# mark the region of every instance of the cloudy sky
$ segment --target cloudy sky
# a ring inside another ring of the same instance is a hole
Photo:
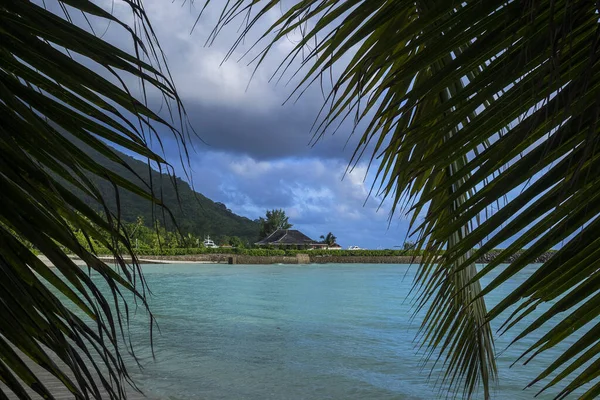
[[[356,245],[367,248],[392,248],[405,242],[408,224],[406,216],[398,214],[389,220],[389,204],[369,195],[374,176],[363,161],[349,175],[345,173],[358,139],[352,132],[352,124],[343,125],[334,135],[331,131],[313,146],[311,127],[324,100],[319,86],[312,87],[296,102],[284,103],[294,87],[294,81],[288,84],[268,82],[279,63],[294,45],[294,36],[279,44],[253,77],[254,65],[248,65],[253,53],[240,61],[241,56],[250,49],[251,39],[240,46],[228,62],[221,63],[237,35],[238,23],[223,31],[211,46],[206,46],[206,42],[216,22],[220,5],[214,1],[191,32],[202,2],[195,4],[157,0],[145,0],[144,5],[165,53],[169,67],[179,93],[183,100],[192,125],[202,140],[194,140],[194,151],[190,153],[191,175],[195,189],[215,201],[223,202],[236,213],[254,219],[264,215],[267,209],[283,208],[294,226],[315,239],[328,232],[333,232],[342,246]],[[180,164],[177,143],[166,138],[165,151],[167,159],[178,168]],[[109,26],[105,38],[125,48],[127,37]],[[130,12],[124,3],[102,0],[114,13],[123,18]],[[265,24],[281,15],[278,11],[264,17]],[[258,34],[265,25],[259,25],[254,32]]]

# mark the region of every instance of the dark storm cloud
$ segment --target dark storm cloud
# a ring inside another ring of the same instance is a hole
[[[220,105],[205,105],[187,102],[190,121],[199,135],[206,143],[210,149],[230,151],[241,154],[246,154],[257,159],[275,159],[291,157],[317,157],[343,159],[349,161],[352,150],[356,147],[357,136],[347,143],[351,130],[351,126],[341,130],[334,135],[326,134],[315,144],[311,130],[311,126],[317,114],[313,108],[302,103],[290,106],[280,106],[267,113],[261,113]]]
[[[294,33],[272,48],[271,52],[258,69],[248,64],[258,52],[251,47],[258,35],[268,27],[269,22],[279,17],[280,10],[272,11],[258,24],[245,42],[224,62],[228,51],[239,35],[236,24],[224,29],[210,46],[206,46],[206,41],[219,16],[221,6],[215,3],[209,7],[193,30],[199,10],[193,3],[175,3],[158,0],[145,0],[144,5],[163,50],[177,90],[186,108],[190,123],[208,146],[208,150],[229,151],[262,160],[295,157],[324,157],[349,161],[358,143],[359,135],[350,136],[353,128],[352,120],[345,122],[334,134],[331,128],[315,145],[312,127],[324,102],[322,88],[318,85],[310,86],[300,98],[287,99],[301,79],[302,74],[288,82],[291,73],[279,82],[271,80],[272,75],[294,46]],[[95,31],[105,32],[102,38],[126,50],[131,49],[131,39],[125,31],[114,24],[109,26],[103,21],[91,19]],[[109,0],[98,0],[125,21],[131,21],[131,12],[126,3]],[[167,109],[157,93],[150,91],[149,101],[152,109]],[[139,84],[133,80],[129,86],[134,91],[139,89]],[[198,141],[198,149],[204,146]]]

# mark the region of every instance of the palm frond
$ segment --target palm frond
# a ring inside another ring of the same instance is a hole
[[[34,1],[3,1],[0,5],[0,204],[0,380],[0,398],[6,398],[2,390],[8,390],[21,399],[29,399],[32,391],[48,399],[56,398],[40,377],[40,370],[31,370],[28,358],[55,377],[77,398],[125,398],[129,379],[123,356],[124,321],[130,317],[126,298],[131,294],[147,310],[145,284],[117,211],[109,209],[90,179],[90,175],[102,176],[119,188],[132,191],[161,206],[150,188],[124,179],[90,157],[82,147],[72,143],[74,138],[109,161],[131,169],[106,143],[116,144],[165,167],[165,161],[147,146],[150,139],[160,140],[156,129],[170,130],[185,147],[185,127],[171,121],[185,120],[185,113],[163,62],[160,48],[139,1],[128,1],[135,21],[132,28],[90,1],[58,0],[48,6],[63,10],[63,15],[52,12]],[[71,14],[116,24],[130,35],[135,54],[129,54],[91,33],[89,28],[75,22]],[[141,82],[144,95],[160,96],[170,104],[173,119],[165,120],[132,95],[125,82]],[[97,259],[92,249],[81,245],[73,232],[79,229],[113,252],[117,269]],[[72,193],[72,186],[103,205],[106,213],[101,216]],[[86,263],[88,271],[75,265],[67,253],[76,255]],[[34,253],[34,249],[47,257],[56,269],[48,268]],[[132,256],[134,264],[126,264],[122,254]],[[99,280],[107,284],[108,292],[99,290]],[[91,278],[91,272],[100,280]]]
[[[377,167],[379,185],[373,189],[393,201],[392,213],[403,209],[412,212],[412,226],[419,246],[430,252],[420,267],[416,282],[418,307],[429,307],[422,330],[425,346],[445,361],[449,382],[462,384],[467,396],[475,393],[477,380],[483,382],[485,393],[495,371],[489,321],[518,306],[504,322],[507,330],[523,320],[529,323],[516,339],[534,335],[539,338],[523,357],[534,357],[563,342],[568,349],[531,383],[545,379],[544,390],[559,385],[559,399],[586,385],[581,398],[592,398],[600,393],[598,381],[599,345],[597,334],[584,334],[571,341],[587,323],[596,323],[600,307],[597,249],[600,186],[598,180],[599,157],[596,148],[599,138],[600,31],[596,1],[421,1],[367,0],[335,1],[304,0],[295,2],[267,29],[258,44],[265,43],[256,61],[257,68],[276,43],[295,31],[303,37],[275,73],[301,74],[298,95],[348,56],[326,99],[315,133],[319,137],[348,118],[367,123],[352,160],[356,163],[367,149]],[[248,21],[232,51],[265,14],[278,12],[281,1],[228,1],[214,34],[240,14]],[[548,249],[564,244],[562,248],[492,310],[486,311],[482,296],[508,281]],[[478,281],[522,248],[527,249],[482,291]],[[488,251],[512,240],[507,249],[478,273],[473,262]],[[546,333],[540,328],[554,317],[562,321]],[[532,312],[543,303],[550,303],[549,310],[534,317]],[[445,249],[444,257],[435,256]]]

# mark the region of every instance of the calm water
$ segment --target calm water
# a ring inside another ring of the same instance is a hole
[[[428,380],[429,366],[424,367],[415,349],[414,339],[419,320],[411,321],[411,306],[406,296],[411,285],[414,268],[404,265],[360,265],[258,266],[188,265],[148,265],[143,268],[153,294],[151,305],[161,331],[155,337],[155,362],[148,349],[147,324],[138,318],[134,321],[132,333],[144,370],[133,368],[131,372],[149,397],[156,399],[423,399],[443,398],[435,384],[435,375]],[[500,381],[495,399],[533,399],[536,389],[522,390],[541,368],[539,364],[509,366],[531,340],[503,351],[499,357]],[[497,351],[504,350],[511,337],[507,335],[497,342]],[[495,293],[486,300],[494,304],[503,293]],[[540,399],[553,398],[541,394]]]

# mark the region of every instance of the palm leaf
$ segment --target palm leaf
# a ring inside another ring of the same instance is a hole
[[[580,334],[581,329],[597,322],[600,306],[597,252],[600,205],[598,140],[600,107],[600,35],[597,2],[541,1],[407,1],[381,0],[328,1],[306,0],[294,2],[261,36],[257,68],[274,45],[294,31],[302,32],[302,38],[275,73],[301,76],[294,93],[300,95],[315,81],[322,82],[332,66],[343,62],[341,73],[333,81],[314,134],[317,138],[349,118],[366,123],[352,161],[357,163],[365,151],[373,153],[369,161],[377,166],[379,185],[372,189],[393,201],[392,212],[409,210],[418,245],[429,252],[416,273],[417,309],[427,308],[422,331],[423,347],[446,366],[444,376],[449,383],[462,386],[465,396],[474,395],[481,381],[487,398],[489,384],[495,375],[494,350],[488,321],[503,317],[504,329],[516,329],[518,322],[527,322],[515,339],[538,338],[522,357],[535,357],[562,343],[567,347],[532,383],[543,381],[542,391],[558,385],[558,399],[577,391],[584,399],[599,395],[598,372],[600,345],[596,334]],[[241,14],[248,21],[229,55],[264,15],[280,11],[280,1],[228,1],[213,35]],[[563,245],[561,249],[488,313],[482,296],[508,281],[550,248]],[[507,242],[513,242],[493,261],[478,272],[473,263],[485,253]],[[527,249],[483,289],[478,282],[523,247]],[[546,302],[549,310],[536,316],[531,313]],[[558,318],[558,324],[544,332],[543,325]]]
[[[74,138],[112,162],[131,169],[106,143],[119,145],[159,166],[167,166],[162,158],[147,146],[152,138],[160,140],[157,130],[170,131],[185,146],[185,126],[175,126],[169,121],[185,120],[185,113],[163,63],[161,51],[140,2],[128,1],[135,20],[133,29],[90,1],[58,0],[50,6],[63,10],[63,15],[56,14],[37,3],[28,1],[5,1],[0,4],[0,184],[3,192],[0,201],[0,380],[0,399],[12,393],[20,399],[30,399],[33,392],[51,400],[57,395],[46,387],[41,369],[51,374],[76,398],[126,398],[128,383],[133,384],[127,372],[123,351],[124,321],[130,317],[126,299],[132,295],[147,310],[145,284],[117,211],[110,210],[89,178],[93,174],[111,181],[116,187],[134,192],[158,206],[162,204],[149,187],[128,181],[93,159],[70,139]],[[82,16],[114,23],[130,35],[134,50],[132,55],[95,36],[88,27],[73,22]],[[162,96],[172,111],[173,118],[166,120],[133,96],[125,83],[134,80],[142,83],[143,95]],[[78,229],[113,252],[117,269],[97,259],[92,249],[79,243],[73,232]],[[73,186],[103,206],[106,212],[101,216],[71,193]],[[74,254],[86,262],[88,272],[74,264],[66,253]],[[47,267],[34,253],[34,249],[47,257],[56,269]],[[123,253],[133,258],[133,264],[125,263]],[[106,284],[108,291],[100,291],[99,280]],[[99,278],[91,280],[91,271]],[[32,362],[42,368],[30,368]]]

